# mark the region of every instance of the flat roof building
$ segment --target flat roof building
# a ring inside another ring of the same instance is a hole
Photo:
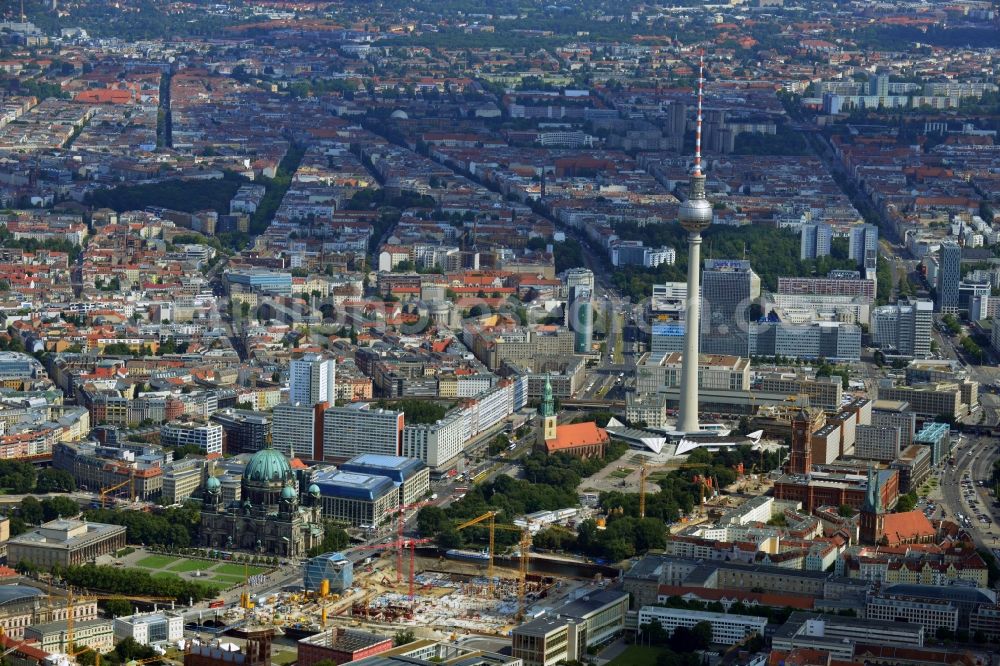
[[[320,500],[322,513],[325,518],[345,521],[357,526],[376,526],[385,522],[399,503],[399,491],[393,480],[386,476],[341,471],[332,468],[315,473],[310,480],[320,488]]]
[[[210,416],[212,421],[222,426],[224,433],[224,451],[229,454],[252,453],[266,447],[268,438],[271,434],[271,420],[265,415],[246,411],[229,409],[219,411]]]
[[[925,632],[923,626],[911,623],[815,614],[795,611],[784,624],[776,630],[772,638],[772,649],[786,651],[798,648],[807,648],[825,650],[835,659],[853,659],[855,644],[859,642],[874,645],[888,645],[900,647],[923,647]]]
[[[655,606],[646,606],[639,609],[638,624],[640,628],[656,620],[668,634],[672,634],[679,627],[685,627],[689,629],[702,622],[707,622],[712,628],[712,644],[731,645],[741,642],[748,636],[755,634],[762,636],[768,620],[762,617]]]
[[[421,639],[351,663],[355,666],[431,666],[443,664],[447,666],[524,666],[520,658],[482,650],[473,646],[454,643]]]
[[[389,477],[397,486],[400,491],[400,504],[412,504],[423,498],[429,492],[429,469],[422,461],[412,458],[375,454],[362,454],[338,466],[341,471],[376,475]]]
[[[112,650],[115,645],[115,640],[112,619],[100,619],[74,621],[72,643],[79,648],[87,647],[100,652],[106,652]],[[70,649],[68,642],[68,626],[66,620],[57,621],[35,624],[27,627],[24,632],[24,639],[36,641],[38,647],[50,653],[67,653]]]
[[[927,446],[931,449],[931,464],[936,467],[943,461],[951,456],[951,449],[950,427],[947,423],[931,422],[925,422],[924,426],[914,437],[914,443]]]
[[[39,569],[50,569],[55,566],[67,566],[86,563],[100,556],[117,551],[126,546],[126,530],[125,526],[97,523],[92,523],[68,519],[58,519],[46,523],[35,529],[13,538],[8,543],[8,562],[16,564],[23,561],[29,562]]]
[[[568,603],[549,614],[522,624],[512,630],[512,654],[523,661],[524,666],[548,666],[566,661],[578,661],[587,653],[588,649],[602,645],[614,639],[624,631],[629,595],[619,589],[592,592]]]
[[[338,665],[372,656],[387,651],[393,647],[393,638],[355,629],[343,627],[335,627],[300,640],[297,647],[298,666],[312,666],[318,662],[328,660]]]
[[[114,619],[114,632],[117,642],[130,637],[143,646],[180,640],[184,634],[184,618],[182,614],[169,611],[157,612],[133,615]]]
[[[370,409],[370,403],[356,403],[343,407],[331,407],[323,413],[323,459],[329,461],[342,461],[367,453],[372,453],[398,457],[401,449],[402,432],[404,427],[404,413],[400,411],[377,409]]]
[[[180,447],[191,445],[197,446],[208,456],[221,456],[223,440],[223,427],[217,423],[179,422],[164,423],[160,429],[160,441],[163,446]]]

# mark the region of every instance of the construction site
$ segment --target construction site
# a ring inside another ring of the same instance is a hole
[[[566,561],[567,570],[555,576],[531,572],[532,527],[497,523],[496,512],[490,511],[457,526],[457,530],[476,531],[472,540],[487,546],[482,552],[450,550],[444,555],[427,540],[403,536],[403,512],[399,513],[396,538],[383,543],[364,545],[316,558],[318,568],[305,564],[302,587],[296,586],[265,594],[253,594],[246,584],[236,607],[215,610],[209,622],[220,627],[271,627],[291,639],[298,639],[334,626],[372,629],[407,626],[423,637],[446,639],[458,634],[505,635],[531,613],[529,609],[541,600],[555,600],[570,593],[575,587],[593,582],[593,577],[581,563]]]
[[[409,627],[422,637],[445,639],[464,634],[505,635],[526,615],[526,605],[547,597],[551,592],[569,590],[566,581],[557,582],[551,577],[528,574],[522,579],[518,568],[491,565],[488,559],[468,561],[450,560],[412,550],[406,557],[397,558],[388,552],[361,560],[355,570],[354,584],[340,593],[330,593],[325,585],[318,592],[284,591],[266,595],[244,597],[239,606],[222,612],[217,621],[224,626],[273,627],[278,634],[295,640],[334,626],[377,629]],[[403,563],[403,571],[398,569],[399,562]],[[512,564],[517,567],[519,556]]]

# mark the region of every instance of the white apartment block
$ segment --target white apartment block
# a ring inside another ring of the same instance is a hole
[[[429,467],[437,467],[457,457],[462,451],[466,442],[465,435],[468,429],[468,414],[463,411],[453,411],[434,424],[409,424],[404,427],[402,435],[402,456],[420,459]]]
[[[400,411],[377,409],[370,409],[370,403],[355,403],[344,407],[331,407],[324,412],[323,435],[323,456],[325,460],[336,459],[348,459],[366,453],[396,456],[400,455],[400,445],[401,435],[404,429],[404,413]]]
[[[894,598],[870,598],[867,603],[865,614],[866,618],[875,620],[902,621],[923,626],[926,635],[934,635],[940,627],[953,632],[958,630],[959,624],[959,608],[949,603],[933,603]]]
[[[314,405],[321,402],[333,402],[336,394],[336,364],[334,360],[315,353],[310,353],[291,361],[289,366],[290,380],[289,402],[307,405]]]
[[[272,446],[278,451],[291,458],[301,458],[312,459],[314,455],[314,443],[316,428],[316,410],[312,405],[300,404],[282,403],[275,406],[272,415]]]
[[[189,422],[187,423],[168,423],[160,427],[160,441],[162,445],[170,447],[180,447],[190,445],[197,445],[208,455],[222,455],[223,426],[214,423],[202,424]]]
[[[670,635],[678,627],[692,628],[700,622],[708,622],[712,628],[712,644],[732,645],[755,633],[763,637],[767,622],[766,618],[751,616],[652,606],[643,606],[639,612],[639,628],[656,620]]]

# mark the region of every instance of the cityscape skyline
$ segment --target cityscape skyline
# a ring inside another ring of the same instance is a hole
[[[738,0],[728,3],[370,2],[26,0],[0,5],[0,505],[0,646],[12,666],[430,666],[528,666],[993,665],[1000,644],[1000,149],[1000,7],[986,0],[851,2]]]

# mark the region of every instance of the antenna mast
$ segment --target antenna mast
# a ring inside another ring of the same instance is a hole
[[[701,155],[702,117],[704,72],[704,53],[702,49],[700,57],[698,84],[696,126],[695,149],[694,170],[693,175],[697,177],[701,176]]]

